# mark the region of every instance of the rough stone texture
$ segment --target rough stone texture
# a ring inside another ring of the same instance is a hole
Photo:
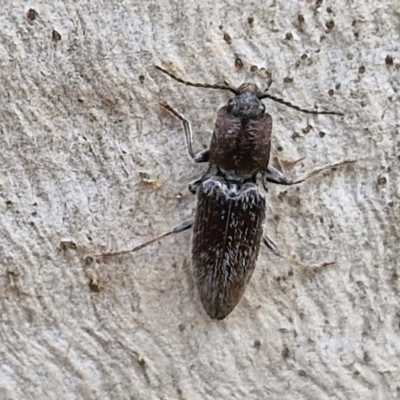
[[[400,197],[399,163],[400,3],[396,0],[227,2],[182,0],[158,1],[87,1],[3,2],[0,29],[0,134],[0,260],[0,399],[336,399],[400,399],[400,322],[398,256]],[[265,104],[274,119],[273,137],[274,156],[289,176],[298,176],[318,166],[353,157],[359,161],[290,189],[270,185],[267,232],[282,250],[310,264],[336,259],[336,265],[319,269],[294,267],[262,248],[256,272],[240,304],[224,322],[211,321],[203,311],[191,279],[189,231],[147,247],[140,252],[85,265],[84,256],[101,251],[128,248],[192,217],[196,202],[186,185],[205,169],[192,164],[186,152],[180,123],[157,104],[166,100],[193,121],[196,151],[208,146],[217,110],[231,95],[224,92],[186,87],[153,69],[157,63],[186,79],[212,83],[228,80],[233,86],[249,80],[265,87],[270,72],[274,80],[270,92],[303,107],[345,111],[346,117],[308,116],[267,100]],[[71,239],[78,248],[62,248],[61,240]],[[393,56],[393,64],[384,62],[387,56]]]

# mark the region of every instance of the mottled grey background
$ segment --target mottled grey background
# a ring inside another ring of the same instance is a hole
[[[270,399],[275,400],[400,399],[400,322],[398,257],[399,225],[399,175],[400,3],[396,0],[370,1],[192,1],[86,1],[2,2],[0,30],[0,319],[0,399]],[[128,248],[193,216],[195,200],[186,187],[205,167],[192,164],[186,152],[180,123],[157,105],[160,100],[167,101],[192,120],[197,152],[209,144],[217,110],[231,96],[225,92],[185,87],[152,68],[156,63],[189,80],[213,83],[228,80],[233,86],[248,81],[265,87],[270,73],[274,81],[270,92],[303,107],[345,111],[346,117],[309,116],[268,101],[264,102],[274,121],[273,144],[275,161],[293,178],[322,165],[353,157],[359,162],[317,177],[295,188],[270,186],[267,232],[283,251],[310,264],[335,259],[337,265],[317,270],[294,267],[262,248],[255,273],[243,299],[231,315],[222,322],[211,321],[203,311],[190,275],[190,232],[171,237],[134,254],[86,265],[83,257],[94,252]],[[60,249],[61,240],[72,240],[78,248]],[[100,293],[89,290],[89,282],[100,284]],[[393,56],[393,65],[385,63],[386,56]]]

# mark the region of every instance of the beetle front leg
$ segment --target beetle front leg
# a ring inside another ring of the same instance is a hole
[[[191,124],[189,120],[182,114],[176,110],[166,102],[160,102],[160,105],[171,113],[181,121],[183,127],[185,138],[186,146],[189,154],[195,163],[209,162],[209,150],[204,150],[197,154],[194,153],[192,145],[193,141],[193,136]]]
[[[209,149],[206,149],[196,154],[193,160],[194,160],[195,163],[198,163],[209,162]]]

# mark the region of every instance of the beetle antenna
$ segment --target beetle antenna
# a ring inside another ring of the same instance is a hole
[[[330,111],[320,111],[310,110],[304,109],[292,104],[292,103],[284,101],[284,100],[264,92],[264,93],[259,94],[258,97],[260,99],[268,98],[274,101],[287,106],[296,110],[300,111],[304,113],[313,114],[318,114],[333,115],[344,116],[344,114],[340,112]]]
[[[228,85],[214,85],[198,83],[194,83],[192,82],[186,81],[174,75],[168,71],[159,66],[155,65],[154,67],[158,70],[166,74],[175,80],[188,86],[217,89],[224,90],[228,90],[237,95],[241,93],[236,89]]]

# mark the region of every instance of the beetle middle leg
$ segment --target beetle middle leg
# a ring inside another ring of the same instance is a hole
[[[268,166],[265,175],[265,181],[283,185],[291,186],[289,185],[295,185],[303,182],[314,176],[315,176],[322,172],[326,170],[334,169],[343,165],[350,164],[356,162],[356,160],[346,160],[332,164],[326,165],[313,171],[309,173],[303,177],[295,180],[288,179],[285,175],[273,166]]]

